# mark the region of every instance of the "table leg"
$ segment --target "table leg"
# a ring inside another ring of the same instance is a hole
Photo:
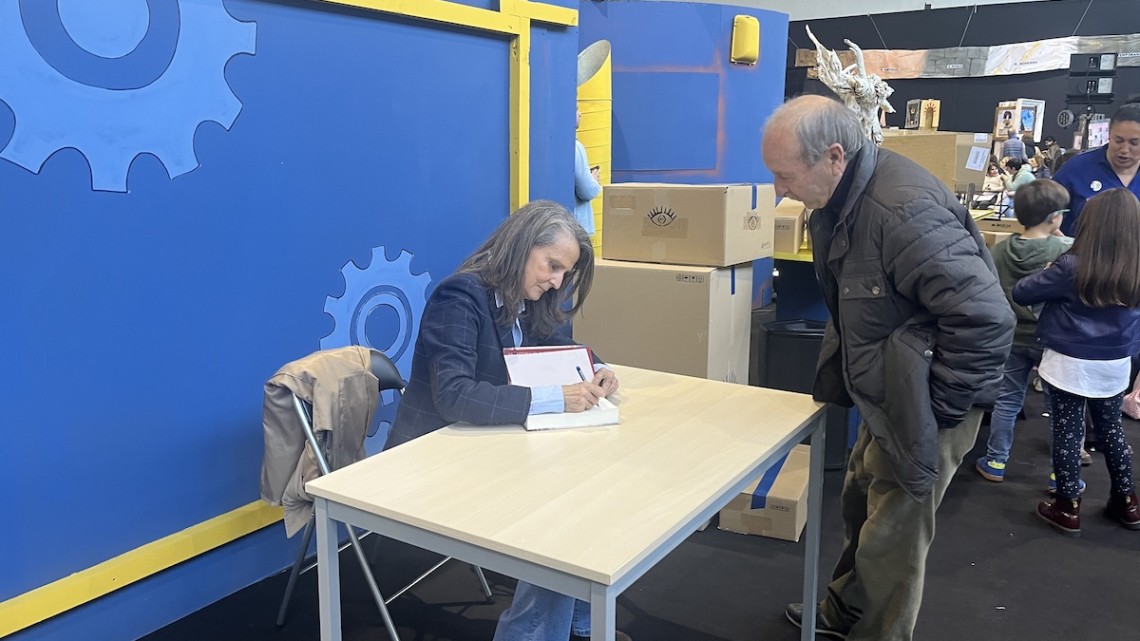
[[[317,546],[320,632],[321,641],[341,641],[340,603],[340,592],[337,522],[328,518],[328,504],[326,499],[315,498]]]
[[[810,463],[809,467],[808,510],[804,536],[805,546],[803,598],[802,641],[814,641],[815,635],[818,595],[819,546],[822,509],[823,466],[825,450],[826,422],[825,415],[821,415],[817,420],[817,425],[811,436]]]
[[[616,603],[616,596],[611,593],[608,586],[596,583],[591,585],[591,641],[615,641],[615,631],[616,621],[615,617]]]

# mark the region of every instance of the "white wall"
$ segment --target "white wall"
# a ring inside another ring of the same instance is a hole
[[[723,0],[715,3],[722,4],[746,6],[780,11],[789,15],[790,20],[801,20],[922,10],[927,3],[934,9],[976,5],[1011,4],[1011,0]],[[1038,2],[1047,0],[1020,0],[1024,2]],[[699,0],[662,0],[666,1],[701,1]]]

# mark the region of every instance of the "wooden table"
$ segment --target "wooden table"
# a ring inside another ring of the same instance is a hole
[[[445,428],[307,483],[307,491],[316,498],[321,640],[340,640],[340,611],[336,521],[350,524],[591,602],[593,640],[614,641],[615,598],[721,509],[732,498],[805,437],[811,436],[811,469],[805,539],[803,640],[813,640],[817,586],[825,407],[805,395],[617,366],[621,389],[616,396],[622,413],[620,426],[528,433],[518,426]],[[784,604],[772,604],[771,616],[779,616]]]

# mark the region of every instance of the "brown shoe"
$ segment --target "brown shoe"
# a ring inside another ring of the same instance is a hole
[[[1108,518],[1119,521],[1124,527],[1133,530],[1140,530],[1140,509],[1136,492],[1126,495],[1112,494],[1104,511]]]
[[[1051,502],[1041,502],[1037,505],[1036,514],[1039,518],[1066,536],[1076,537],[1080,536],[1080,518],[1079,514],[1081,498],[1069,499],[1058,497]]]

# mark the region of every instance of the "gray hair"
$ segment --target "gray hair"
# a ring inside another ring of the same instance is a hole
[[[822,96],[806,95],[791,99],[773,112],[765,126],[766,131],[769,127],[793,127],[800,145],[802,162],[810,166],[818,162],[833,144],[839,144],[847,155],[857,153],[868,140],[858,116],[855,112],[836,100]]]
[[[534,248],[552,245],[565,235],[577,242],[580,254],[577,263],[568,271],[559,289],[550,289],[536,301],[524,301],[529,331],[536,337],[545,338],[579,311],[592,286],[594,255],[589,235],[565,207],[552,201],[538,200],[525,205],[502,222],[483,244],[460,265],[458,272],[475,273],[497,293],[502,303],[497,321],[503,325],[513,324],[519,316],[520,303],[524,302],[523,280],[528,259]],[[577,299],[569,311],[562,309],[571,296]]]

